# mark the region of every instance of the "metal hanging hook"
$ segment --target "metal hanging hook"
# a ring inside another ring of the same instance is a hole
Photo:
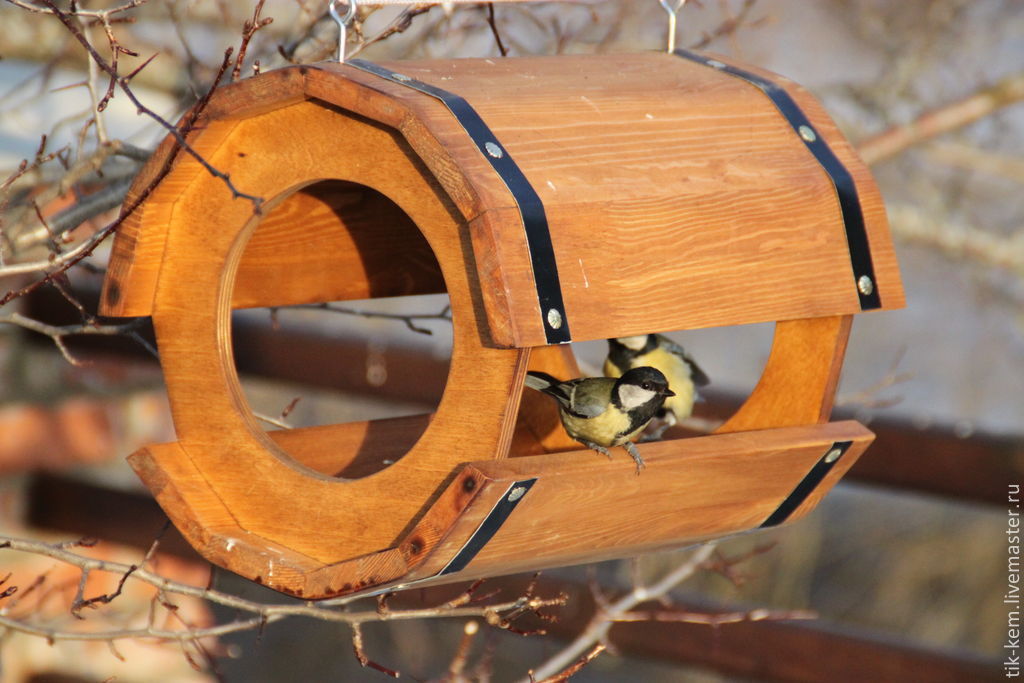
[[[685,4],[687,0],[675,0],[674,3],[669,0],[659,0],[659,3],[668,14],[669,18],[668,25],[667,52],[672,53],[675,49],[675,42],[677,26],[677,14]]]
[[[339,0],[331,0],[329,4],[329,12],[331,16],[339,26],[339,35],[338,54],[337,59],[339,63],[344,63],[347,38],[347,30],[355,15],[357,2],[354,0],[347,0],[347,11],[343,16],[339,14],[338,10]]]

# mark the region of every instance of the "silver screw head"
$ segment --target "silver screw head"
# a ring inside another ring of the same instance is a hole
[[[494,142],[487,141],[484,146],[487,154],[494,158],[502,158],[504,155],[504,153],[500,146]]]
[[[412,80],[410,77],[403,74],[397,73],[392,73],[392,77],[396,80],[402,82],[406,82]]]
[[[517,486],[511,490],[507,497],[508,502],[514,502],[521,498],[526,492],[526,487],[522,486]]]
[[[708,60],[706,63],[707,65],[717,69],[722,69],[727,65],[717,60]]]
[[[862,275],[857,282],[857,286],[858,290],[862,295],[867,296],[872,294],[874,290],[874,284],[871,278],[866,275]]]
[[[561,314],[556,308],[551,308],[547,313],[546,318],[550,327],[554,329],[560,329],[563,323],[563,319]]]
[[[813,142],[817,140],[817,136],[814,130],[809,126],[805,125],[801,125],[798,127],[798,131],[802,139],[808,142]]]
[[[842,454],[842,450],[838,448],[833,448],[827,452],[824,458],[824,462],[830,464],[836,461]]]

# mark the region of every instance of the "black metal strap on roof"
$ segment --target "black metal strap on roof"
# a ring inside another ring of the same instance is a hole
[[[674,52],[677,56],[693,61],[745,80],[762,91],[774,104],[829,176],[835,188],[842,212],[853,273],[853,284],[863,311],[882,307],[875,276],[869,242],[856,186],[850,173],[815,129],[811,122],[796,103],[782,87],[764,77],[700,54],[681,49]]]
[[[518,205],[525,231],[546,340],[550,344],[569,343],[571,339],[550,232],[543,203],[523,173],[480,116],[466,100],[458,95],[364,60],[354,59],[345,63],[364,71],[439,99],[452,113],[505,184]]]
[[[793,514],[822,481],[828,473],[841,458],[853,443],[852,440],[834,443],[804,477],[790,494],[783,501],[775,511],[759,526],[762,528],[775,526],[783,523]]]
[[[462,571],[491,539],[495,535],[537,480],[536,478],[513,482],[508,488],[467,542],[437,575],[442,575]]]

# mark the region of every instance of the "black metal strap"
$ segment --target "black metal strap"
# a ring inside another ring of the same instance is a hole
[[[569,343],[571,339],[568,320],[565,309],[550,232],[543,203],[523,173],[480,116],[463,97],[361,59],[353,59],[345,63],[367,72],[431,96],[441,101],[451,112],[506,185],[518,205],[525,231],[546,341],[550,344]]]
[[[494,536],[538,479],[532,478],[526,480],[516,481],[507,489],[500,500],[493,508],[467,542],[442,570],[437,575],[442,575],[457,572],[465,568],[470,562]]]
[[[854,286],[862,310],[881,308],[881,303],[867,234],[858,194],[853,178],[825,141],[817,132],[808,118],[784,89],[766,78],[706,56],[680,49],[675,51],[676,55],[743,79],[761,90],[774,104],[829,176],[835,188],[841,208],[853,273]]]
[[[835,442],[805,476],[791,493],[779,506],[759,527],[763,528],[779,525],[786,521],[800,506],[821,482],[828,473],[841,458],[853,443],[851,440],[843,442]]]

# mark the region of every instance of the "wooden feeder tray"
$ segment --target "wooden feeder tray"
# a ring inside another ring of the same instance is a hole
[[[236,196],[168,137],[140,175],[125,205],[139,204],[117,234],[103,296],[105,315],[153,317],[178,441],[141,449],[129,461],[185,536],[208,560],[282,592],[315,598],[593,561],[687,544],[798,518],[810,511],[874,438],[858,422],[828,422],[853,313],[903,306],[903,295],[881,198],[867,169],[813,97],[786,79],[723,57],[683,53],[332,64],[283,68],[219,89],[187,137],[195,151],[260,204]],[[434,415],[266,432],[253,418],[235,372],[231,347],[231,309],[440,292],[450,295],[454,334],[448,385]],[[566,378],[580,375],[566,342],[768,321],[777,322],[772,350],[760,382],[742,408],[713,435],[641,444],[647,467],[638,477],[626,454],[609,461],[566,437],[550,399],[522,389],[527,368]]]

